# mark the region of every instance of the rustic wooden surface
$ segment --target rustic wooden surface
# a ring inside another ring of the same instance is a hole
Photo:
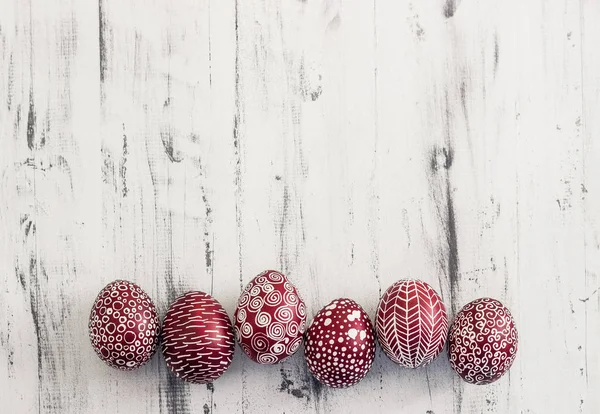
[[[592,413],[600,412],[600,56],[600,3],[596,0],[432,0],[407,2],[388,0],[98,0],[0,0],[0,407],[10,413],[191,413]],[[189,289],[205,290],[218,298],[231,315],[241,289],[257,272],[269,268],[282,269],[303,293],[310,316],[335,297],[355,298],[373,316],[381,292],[400,277],[419,277],[440,291],[452,317],[467,302],[483,295],[498,298],[512,310],[520,331],[520,350],[511,372],[488,387],[466,385],[451,371],[445,353],[426,369],[411,371],[397,367],[379,351],[373,369],[361,384],[346,390],[328,390],[311,379],[300,353],[279,366],[258,366],[237,352],[232,366],[213,386],[192,386],[173,379],[159,355],[141,370],[126,374],[109,369],[94,354],[87,336],[87,317],[96,294],[106,283],[121,277],[138,283],[153,297],[162,315],[173,298]]]

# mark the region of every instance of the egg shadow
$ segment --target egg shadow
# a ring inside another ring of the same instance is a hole
[[[413,402],[416,398],[425,400],[423,405],[429,405],[429,411],[434,412],[433,407],[436,396],[448,393],[448,384],[453,384],[455,375],[449,364],[447,350],[445,346],[443,350],[433,361],[424,367],[411,369],[404,367],[396,363],[389,358],[378,344],[375,361],[375,365],[367,377],[373,380],[379,379],[379,386],[380,390],[392,388],[397,390],[397,397],[400,401],[405,402],[409,401]],[[415,389],[427,390],[422,393],[415,395],[413,391]],[[408,391],[402,394],[402,390]]]

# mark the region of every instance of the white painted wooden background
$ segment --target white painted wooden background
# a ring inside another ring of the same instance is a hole
[[[6,413],[421,413],[599,413],[600,409],[600,4],[599,0],[407,0],[0,0],[0,411]],[[358,386],[340,391],[320,387],[307,372],[301,352],[279,366],[260,366],[247,359],[238,348],[231,368],[211,386],[190,385],[172,378],[159,355],[137,372],[124,373],[108,368],[94,354],[87,335],[87,320],[94,297],[106,283],[120,277],[136,282],[153,297],[162,315],[173,298],[193,288],[212,293],[232,315],[241,288],[257,273],[268,268],[281,269],[302,292],[311,316],[336,296],[356,299],[373,317],[380,294],[397,279],[416,276],[432,284],[442,295],[451,317],[467,302],[483,295],[498,298],[511,308],[520,332],[520,350],[511,372],[492,386],[472,386],[461,381],[450,369],[445,352],[428,369],[402,370],[378,351],[373,369]]]

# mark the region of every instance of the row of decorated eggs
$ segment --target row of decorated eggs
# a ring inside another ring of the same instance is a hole
[[[146,363],[154,353],[161,337],[163,354],[168,367],[178,378],[195,383],[208,383],[220,377],[230,365],[235,351],[235,338],[249,359],[262,364],[275,364],[294,354],[304,341],[306,362],[311,373],[322,383],[336,388],[354,385],[366,375],[373,363],[376,343],[375,334],[384,352],[390,359],[404,367],[416,368],[425,366],[438,356],[447,342],[450,365],[465,381],[476,384],[487,384],[500,378],[511,366],[516,356],[518,337],[514,321],[509,311],[498,300],[483,298],[469,303],[458,313],[449,331],[445,307],[439,295],[427,283],[417,280],[399,280],[387,289],[378,305],[375,327],[364,309],[351,299],[336,299],[320,310],[306,329],[306,307],[293,284],[278,271],[265,271],[254,278],[245,288],[238,301],[233,324],[219,302],[206,293],[193,291],[178,297],[169,307],[161,330],[156,308],[146,293],[138,285],[121,280],[110,283],[99,294],[93,306],[89,322],[90,339],[97,355],[110,366],[124,370],[134,369]]]

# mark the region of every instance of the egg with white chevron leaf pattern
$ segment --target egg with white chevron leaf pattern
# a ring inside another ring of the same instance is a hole
[[[518,346],[518,334],[513,317],[508,309],[500,301],[489,298],[480,298],[469,303],[460,310],[452,324],[448,339],[448,353],[450,365],[459,376],[467,382],[479,385],[492,383],[497,380],[509,370],[515,360]]]
[[[198,291],[190,291],[179,297],[170,305],[163,323],[162,346],[163,355],[168,366],[175,376],[188,382],[201,384],[210,383],[222,375],[231,364],[235,349],[235,344],[231,322],[226,312],[218,301],[208,294]]]
[[[379,342],[386,355],[393,361],[406,368],[417,368],[425,366],[435,359],[443,349],[446,341],[448,330],[448,321],[445,307],[439,295],[429,284],[419,280],[405,279],[396,282],[386,290],[378,306],[376,320],[376,331]]]
[[[234,315],[234,326],[236,338],[245,354],[252,360],[261,364],[275,364],[294,354],[300,347],[305,329],[306,319],[306,310],[305,305],[294,285],[282,273],[271,270],[267,270],[253,278],[245,288],[240,297]]]

